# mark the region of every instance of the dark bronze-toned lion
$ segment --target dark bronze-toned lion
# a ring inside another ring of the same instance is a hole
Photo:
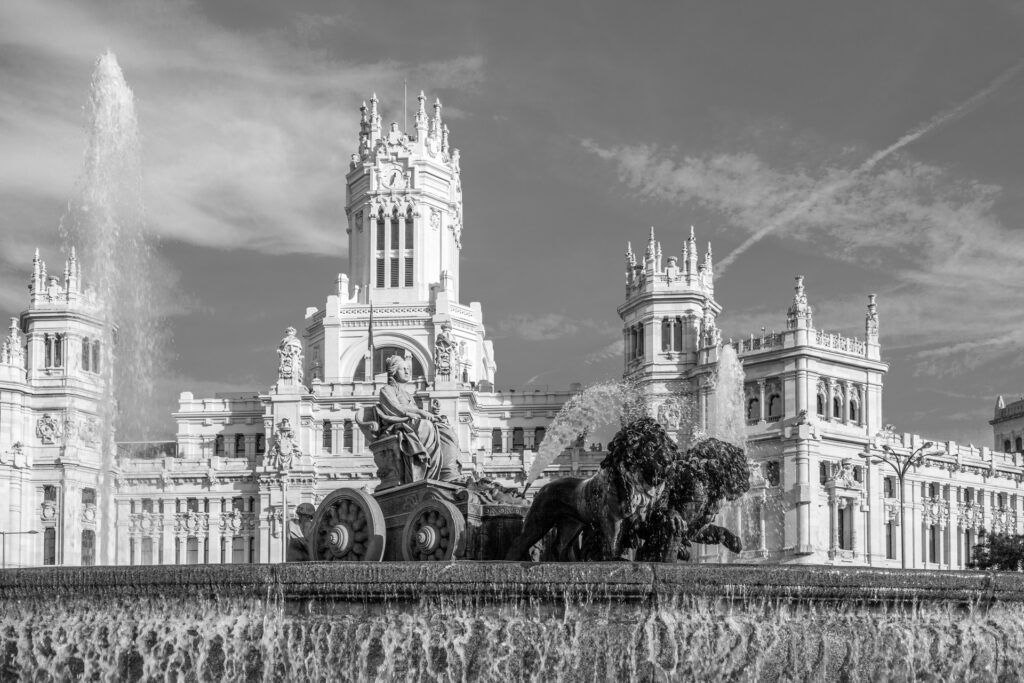
[[[536,495],[525,520],[522,533],[507,554],[508,560],[528,560],[531,547],[553,529],[557,531],[553,546],[545,555],[560,562],[576,559],[624,560],[623,533],[624,522],[634,526],[643,522],[662,493],[668,468],[677,452],[676,446],[660,424],[647,416],[624,426],[609,443],[609,453],[602,463],[598,473],[587,479],[571,477],[555,480],[542,487]],[[580,556],[577,540],[584,529],[590,529],[588,546],[593,548],[585,559]]]
[[[677,559],[689,560],[691,543],[712,544],[720,543],[733,552],[738,552],[742,549],[739,537],[728,529],[711,523],[725,502],[736,500],[749,490],[749,469],[744,452],[741,448],[714,438],[708,438],[699,442],[678,457],[668,468],[664,492],[647,517],[630,527],[625,545],[636,548],[635,559],[645,561],[673,562]]]

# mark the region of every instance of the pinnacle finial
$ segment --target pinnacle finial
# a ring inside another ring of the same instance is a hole
[[[690,227],[690,235],[689,240],[691,241],[695,241],[695,236],[694,227],[692,224]]]
[[[709,258],[712,254],[712,245],[710,241],[708,242],[707,255]]]

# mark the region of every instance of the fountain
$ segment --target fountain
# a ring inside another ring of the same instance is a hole
[[[77,247],[99,306],[98,317],[112,325],[105,328],[100,366],[103,397],[98,403],[101,451],[100,524],[106,542],[101,542],[99,561],[103,564],[113,563],[113,481],[111,473],[115,451],[115,434],[132,439],[146,439],[151,425],[160,424],[153,406],[154,382],[163,361],[166,335],[157,316],[153,243],[146,229],[142,198],[138,133],[133,94],[127,85],[114,54],[108,51],[97,59],[92,78],[88,109],[89,141],[75,199],[70,202],[59,229],[67,252]]]
[[[680,498],[664,506],[666,521],[676,512],[688,526],[674,532],[670,552],[647,553],[659,562],[517,562],[453,560],[455,544],[441,544],[441,512],[450,534],[472,505],[491,508],[493,528],[477,527],[488,551],[506,546],[505,527],[519,519],[500,487],[473,488],[451,481],[410,480],[397,430],[374,432],[375,456],[395,473],[395,485],[378,489],[378,497],[417,525],[415,537],[389,524],[387,543],[426,558],[425,549],[442,553],[441,561],[386,562],[356,535],[373,515],[371,494],[343,488],[326,498],[310,523],[330,540],[325,549],[346,560],[268,565],[43,568],[0,571],[0,680],[88,679],[164,680],[629,680],[889,680],[932,679],[1013,680],[1024,677],[1024,577],[1014,574],[903,571],[832,567],[709,565],[674,561],[683,554],[675,537],[692,531],[700,543],[733,542],[710,523],[719,503],[745,491],[735,472],[744,464],[743,371],[732,347],[721,348],[703,434],[688,410],[679,428],[684,475],[677,490],[670,475],[655,477],[640,497],[646,510],[668,489]],[[91,99],[92,132],[80,194],[61,227],[66,241],[83,247],[105,315],[118,329],[116,364],[109,342],[104,383],[104,482],[109,493],[114,428],[143,435],[145,395],[151,392],[158,330],[148,286],[154,256],[145,232],[138,182],[137,135],[132,98],[112,53],[98,60]],[[629,462],[652,432],[663,445],[666,433],[646,415],[642,392],[626,382],[592,386],[567,403],[551,426],[527,477],[526,488],[584,431],[619,422],[627,438],[631,427],[643,421],[642,435],[613,441],[608,451]],[[420,497],[411,508],[409,493],[420,494],[446,490],[448,507]],[[681,416],[689,398],[677,397],[673,414]],[[417,411],[419,420],[442,420]],[[278,457],[291,456],[278,442]]]

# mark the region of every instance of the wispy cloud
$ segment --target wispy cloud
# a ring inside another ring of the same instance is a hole
[[[268,253],[344,253],[345,233],[337,218],[344,201],[344,178],[358,125],[358,104],[375,90],[398,95],[396,101],[381,101],[384,115],[401,121],[401,92],[404,78],[417,93],[420,87],[463,90],[475,88],[483,76],[482,58],[473,55],[412,65],[391,61],[364,62],[359,54],[332,56],[311,40],[332,28],[303,14],[253,42],[207,19],[198,6],[187,2],[108,3],[101,5],[62,5],[15,0],[5,3],[0,39],[6,57],[0,79],[0,149],[4,149],[0,186],[19,194],[63,202],[70,196],[85,140],[81,114],[93,60],[106,47],[114,51],[136,96],[140,124],[148,215],[152,228],[165,239],[224,249],[245,248]],[[14,222],[0,215],[0,234],[46,230],[53,226]]]
[[[781,214],[790,218],[775,231],[775,238],[809,243],[828,257],[876,270],[885,285],[879,293],[885,344],[917,349],[917,373],[939,375],[956,374],[1020,349],[1024,324],[1024,308],[1014,285],[1024,256],[1024,233],[1002,223],[996,210],[1003,188],[957,175],[950,170],[896,153],[871,172],[859,175],[854,182],[837,182],[850,172],[830,161],[772,163],[754,151],[719,151],[683,157],[675,150],[646,145],[604,146],[588,140],[582,146],[616,166],[624,185],[641,197],[706,209],[717,215],[740,237],[757,235]],[[818,200],[793,213],[789,207],[817,193]],[[847,310],[851,302],[812,302]]]
[[[574,319],[562,314],[550,313],[544,315],[514,314],[497,323],[495,337],[516,337],[531,341],[542,341],[574,337],[583,333],[611,334],[612,329],[608,324],[586,319]]]
[[[624,353],[624,341],[619,339],[598,350],[585,355],[583,360],[586,365],[592,365],[615,358],[621,358]]]

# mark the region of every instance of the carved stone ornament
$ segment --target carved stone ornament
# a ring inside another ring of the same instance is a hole
[[[56,519],[57,513],[56,505],[52,502],[43,502],[41,510],[41,519],[44,521],[52,521]]]
[[[207,470],[206,475],[207,483],[210,488],[217,486],[220,482],[215,469],[211,467]]]
[[[56,419],[48,413],[44,413],[37,421],[36,433],[43,444],[55,444],[62,437],[62,422]]]
[[[429,224],[432,229],[437,230],[439,229],[441,220],[441,216],[440,212],[436,209],[431,209]]]
[[[678,430],[682,414],[678,401],[674,398],[670,398],[661,405],[658,410],[658,421],[666,430],[671,431]]]
[[[279,362],[279,379],[301,382],[303,378],[303,354],[302,343],[296,336],[296,329],[289,326],[286,330],[286,335],[281,341],[278,348]]]
[[[274,442],[269,451],[269,465],[284,471],[290,469],[295,457],[301,454],[297,438],[288,418],[283,418],[277,426],[277,430],[274,435]]]
[[[99,424],[96,418],[89,417],[82,420],[79,426],[78,430],[80,438],[86,445],[92,446],[97,443],[99,434]]]
[[[84,506],[83,513],[83,521],[87,523],[95,523],[96,519],[96,506],[93,504],[89,504]]]
[[[435,340],[435,352],[434,356],[435,366],[435,375],[440,378],[447,379],[451,376],[454,370],[458,368],[459,361],[458,356],[458,349],[452,335],[450,322],[443,322]]]

